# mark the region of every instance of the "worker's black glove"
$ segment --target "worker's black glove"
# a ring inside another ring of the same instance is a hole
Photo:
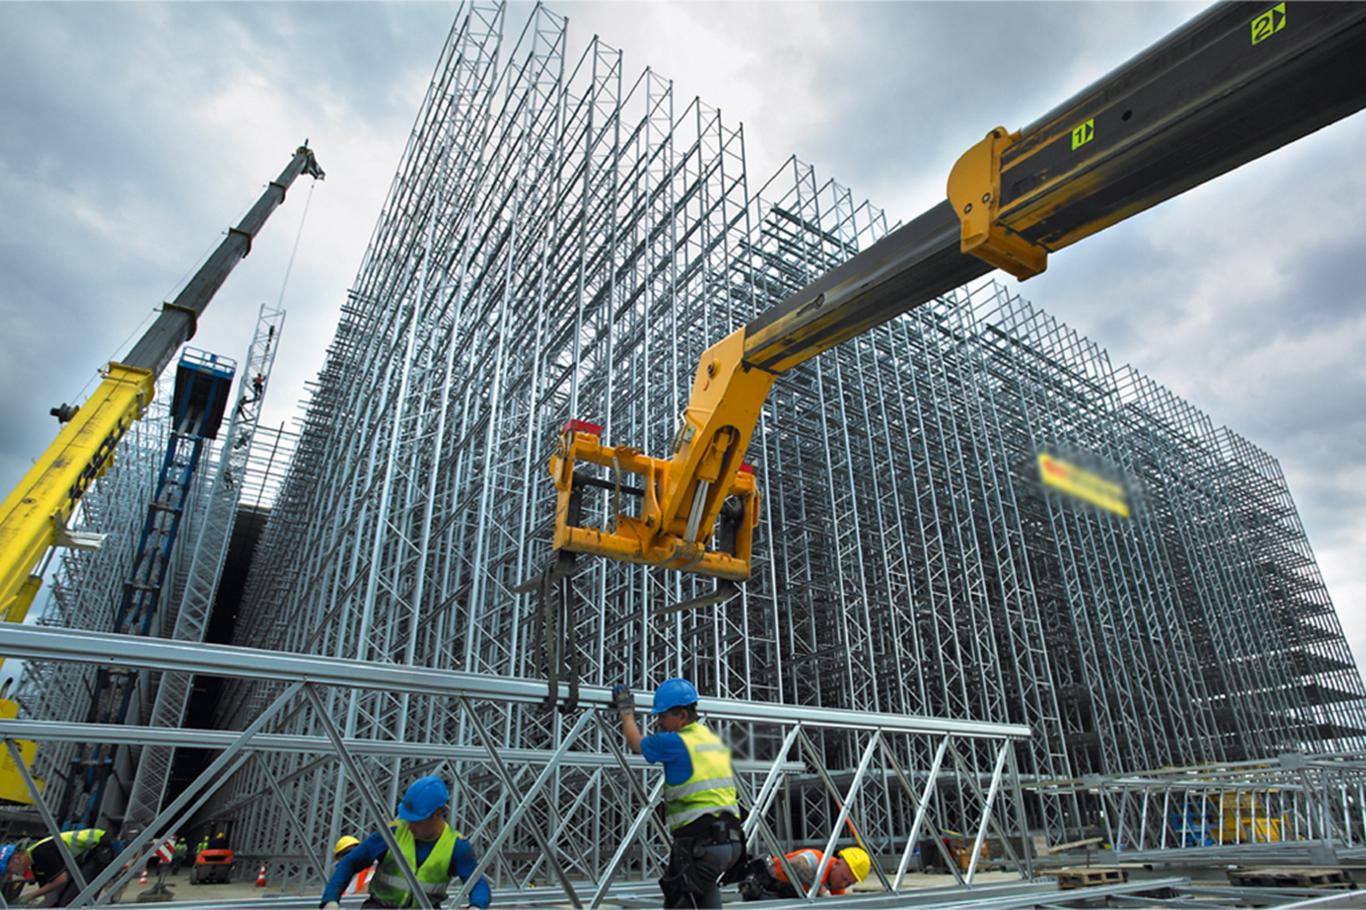
[[[611,689],[613,707],[621,714],[633,714],[635,710],[635,700],[630,688],[626,685],[618,684]]]

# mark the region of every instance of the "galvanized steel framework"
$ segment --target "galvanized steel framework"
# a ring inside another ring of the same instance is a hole
[[[582,560],[567,631],[585,682],[648,685],[680,672],[716,696],[1026,723],[1034,730],[1021,770],[1041,778],[1366,745],[1362,685],[1275,460],[1130,367],[1114,368],[1102,349],[1000,287],[990,283],[922,308],[820,358],[777,384],[752,452],[767,499],[756,576],[731,602],[691,613],[655,611],[710,587],[679,575]],[[568,55],[561,18],[539,7],[509,43],[503,7],[477,4],[462,12],[445,48],[308,409],[294,464],[256,562],[241,643],[500,675],[541,676],[537,599],[511,590],[546,558],[552,492],[544,466],[559,425],[572,416],[602,422],[607,441],[666,451],[698,355],[712,341],[888,231],[884,213],[794,159],[756,192],[745,174],[744,134],[700,100],[680,101],[657,72],[627,78],[620,53],[595,38],[579,56]],[[1135,513],[1127,520],[1076,505],[1036,484],[1039,451],[1085,453],[1126,481]],[[410,737],[431,724],[398,692],[358,694],[332,705],[348,735]],[[555,743],[565,724],[550,714],[495,721],[503,741],[532,748]],[[1076,795],[1041,796],[1030,817],[1058,838],[1085,824]],[[823,739],[832,768],[857,763],[851,743]],[[341,788],[333,798],[330,836],[350,813]],[[261,706],[244,686],[235,722]],[[903,831],[907,822],[885,807],[878,824]],[[589,506],[606,519],[612,494]],[[815,793],[807,811],[829,811]]]
[[[955,293],[824,355],[778,382],[751,450],[766,501],[754,579],[730,602],[688,613],[666,608],[711,586],[687,577],[581,559],[563,635],[585,684],[648,686],[682,673],[713,697],[1027,724],[1034,734],[1020,752],[1021,774],[1037,780],[1366,746],[1366,695],[1279,469],[1270,456],[1018,297],[991,282]],[[505,8],[476,2],[458,14],[306,411],[292,462],[254,565],[236,641],[255,647],[506,677],[545,677],[540,609],[535,596],[511,590],[546,560],[553,498],[545,464],[559,427],[571,416],[602,422],[606,441],[666,452],[700,351],[717,338],[887,232],[885,214],[794,158],[758,190],[745,174],[744,134],[699,99],[675,100],[670,81],[649,70],[629,79],[620,53],[596,38],[577,56],[565,48],[564,19],[538,6],[510,40]],[[246,767],[217,804],[249,851],[300,854],[299,842],[326,843],[367,820],[346,773],[279,754]],[[478,726],[402,690],[331,689],[322,694],[344,738],[474,745]],[[1037,484],[1037,453],[1077,453],[1124,479],[1134,512],[1127,520],[1077,504]],[[600,870],[628,820],[600,785],[556,778],[547,790]],[[570,731],[569,716],[484,705],[477,716],[509,748],[554,749]],[[1088,788],[1036,788],[1026,821],[1056,841],[1097,822]],[[915,820],[884,778],[860,797],[865,836],[896,852]],[[792,841],[830,831],[839,807],[820,786],[791,786],[786,816]],[[970,816],[974,781],[991,779],[997,752],[969,746],[955,780],[935,793],[947,815]],[[270,684],[231,682],[222,726],[241,730],[279,694]],[[855,769],[867,743],[829,730],[811,742],[827,769]],[[310,809],[287,825],[273,800],[243,801],[273,781],[291,781]],[[382,755],[363,773],[382,776],[388,804],[423,761]],[[783,741],[757,725],[732,730],[742,753],[771,758]],[[930,769],[934,742],[899,742],[904,767]],[[314,714],[294,714],[277,732],[319,736]],[[468,811],[507,812],[462,787]],[[606,521],[613,499],[607,490],[589,509]]]
[[[272,454],[278,451],[278,434],[267,433],[265,443],[257,439],[257,424],[283,327],[285,311],[263,305],[218,441],[205,443],[202,468],[192,475],[180,515],[180,533],[169,553],[167,573],[146,634],[192,641],[203,640],[239,506],[257,504],[271,479]],[[131,427],[109,472],[84,497],[72,523],[75,529],[108,535],[96,550],[59,550],[36,625],[92,631],[128,631],[128,623],[117,628],[115,609],[134,560],[137,531],[155,496],[157,474],[172,429],[170,411],[174,379],[167,376],[144,417]],[[109,706],[126,688],[131,690],[127,723],[179,726],[190,696],[191,677],[174,675],[152,676],[117,666],[76,672],[37,660],[27,661],[17,694],[27,716],[66,722],[92,721],[110,716]],[[171,770],[172,752],[158,749],[105,751],[101,739],[90,739],[83,748],[68,740],[42,749],[35,771],[49,782],[49,793],[63,794],[56,811],[62,823],[75,823],[84,812],[76,801],[99,799],[99,816],[147,820],[154,816]],[[99,786],[100,770],[80,788],[62,780],[89,766],[97,753],[110,769],[113,786]]]

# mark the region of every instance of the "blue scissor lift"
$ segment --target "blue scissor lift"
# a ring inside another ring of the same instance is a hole
[[[221,426],[237,365],[233,359],[186,347],[178,365],[171,408],[171,430],[154,493],[141,528],[130,571],[115,616],[114,632],[147,636],[158,631],[152,624],[158,620],[161,596],[180,526],[206,442],[215,439]],[[107,779],[112,770],[114,747],[107,744],[91,744],[77,751],[72,771],[86,797],[79,814],[82,825],[93,826],[99,816]],[[91,723],[124,724],[137,686],[137,674],[115,668],[99,669],[96,690],[87,719]]]

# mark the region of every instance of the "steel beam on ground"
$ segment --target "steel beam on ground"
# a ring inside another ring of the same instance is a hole
[[[87,887],[87,881],[61,834],[61,829],[46,803],[19,751],[12,739],[7,736],[4,740],[4,744],[14,765],[18,770],[34,805],[38,810],[51,839],[58,850],[64,866],[81,891]],[[0,870],[0,879],[4,876],[7,870]]]
[[[349,773],[354,787],[358,788],[369,811],[373,823],[383,839],[390,854],[396,861],[412,898],[423,908],[431,908],[431,900],[417,879],[416,872],[399,846],[389,825],[392,814],[386,811],[373,790],[372,781],[364,775],[355,759],[346,749],[343,737],[328,713],[326,706],[313,688],[309,685],[294,683],[304,687],[304,694],[313,705],[317,719],[332,743],[338,757]]]
[[[499,753],[498,748],[466,697],[461,697],[459,702],[463,707],[467,716],[487,754],[486,758],[491,761],[506,789],[510,792],[515,790],[513,779]],[[575,908],[581,908],[582,904],[562,865],[542,832],[532,825],[532,834],[543,853],[545,860],[549,862],[569,901]],[[558,822],[558,817],[551,802],[547,798],[548,817],[551,822]]]
[[[453,902],[458,905],[465,901],[503,843],[544,787],[559,765],[559,761],[583,732],[590,720],[597,712],[584,711],[562,740],[551,761],[547,763],[518,804],[504,822],[504,827],[498,832],[471,874],[463,883]]]

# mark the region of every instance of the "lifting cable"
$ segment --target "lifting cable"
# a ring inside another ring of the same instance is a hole
[[[299,224],[283,278],[277,305],[277,309],[283,308],[283,301],[297,253],[304,227],[306,223],[313,193],[318,181],[314,180],[310,184]]]

